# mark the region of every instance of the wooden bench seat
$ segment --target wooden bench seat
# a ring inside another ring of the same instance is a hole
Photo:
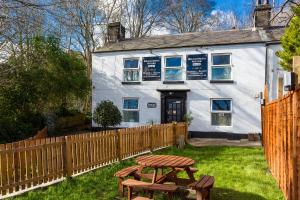
[[[210,198],[210,192],[213,186],[215,180],[213,176],[203,175],[201,175],[199,180],[192,183],[188,185],[191,188],[195,190],[196,190],[196,196],[197,200],[209,200]]]
[[[122,185],[127,186],[128,190],[128,200],[131,200],[132,198],[132,192],[133,188],[137,188],[142,189],[148,191],[159,191],[168,193],[168,199],[172,199],[173,193],[175,193],[178,189],[179,187],[175,185],[167,184],[162,184],[150,183],[136,180],[132,179],[128,179],[124,181],[123,180]]]
[[[134,165],[136,166],[131,166],[120,170],[113,175],[117,177],[118,177],[118,189],[119,193],[123,198],[124,194],[124,185],[123,187],[122,183],[126,177],[130,176],[134,176],[135,179],[139,179],[139,178],[136,174],[136,173],[140,167],[139,165]]]
[[[140,166],[138,165],[134,165],[136,166],[131,166],[120,170],[113,175],[120,178],[124,178],[131,175],[136,172],[139,168]]]
[[[142,197],[138,196],[140,197],[136,197],[133,199],[131,200],[153,200],[151,199],[146,197]]]

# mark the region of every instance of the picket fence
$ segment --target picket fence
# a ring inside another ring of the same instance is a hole
[[[46,186],[61,181],[66,177],[76,176],[89,171],[144,153],[154,151],[159,149],[177,144],[179,138],[187,139],[187,133],[188,131],[186,123],[174,123],[170,124],[165,124],[139,127],[88,133],[58,137],[40,139],[26,140],[15,143],[5,144],[0,145],[0,198],[2,198],[18,194],[40,187]]]
[[[277,100],[271,102],[267,102],[262,108],[262,113],[263,143],[265,155],[270,171],[277,181],[279,186],[283,192],[286,199],[291,200],[299,200],[300,196],[300,158],[300,118],[300,90],[299,88]]]

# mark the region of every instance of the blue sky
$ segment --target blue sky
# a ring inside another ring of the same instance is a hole
[[[214,0],[216,1],[216,9],[219,9],[225,11],[233,10],[238,10],[240,12],[244,12],[245,8],[247,10],[251,4],[252,3],[250,2],[254,0]],[[270,3],[274,2],[276,6],[280,5],[285,1],[283,0],[270,0]]]

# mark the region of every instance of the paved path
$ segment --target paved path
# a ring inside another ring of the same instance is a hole
[[[248,141],[248,139],[236,140],[219,139],[211,138],[193,138],[189,140],[189,144],[199,147],[206,146],[230,146],[249,147],[257,147],[261,146],[261,141]]]

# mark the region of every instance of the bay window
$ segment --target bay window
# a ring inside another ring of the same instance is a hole
[[[126,82],[139,82],[140,80],[140,76],[139,59],[137,58],[132,58],[128,59],[124,59],[123,79],[125,83]]]
[[[139,122],[139,99],[137,98],[124,98],[123,101],[123,121],[126,122]]]
[[[212,72],[212,76],[211,79],[215,81],[221,80],[220,81],[228,80],[232,80],[232,71],[231,58],[231,54],[212,54],[212,64],[211,68]]]
[[[165,81],[181,81],[182,79],[182,57],[180,56],[176,56],[172,57],[166,57],[165,60]]]
[[[212,99],[211,102],[211,124],[214,126],[231,126],[232,124],[232,100],[230,99]]]

